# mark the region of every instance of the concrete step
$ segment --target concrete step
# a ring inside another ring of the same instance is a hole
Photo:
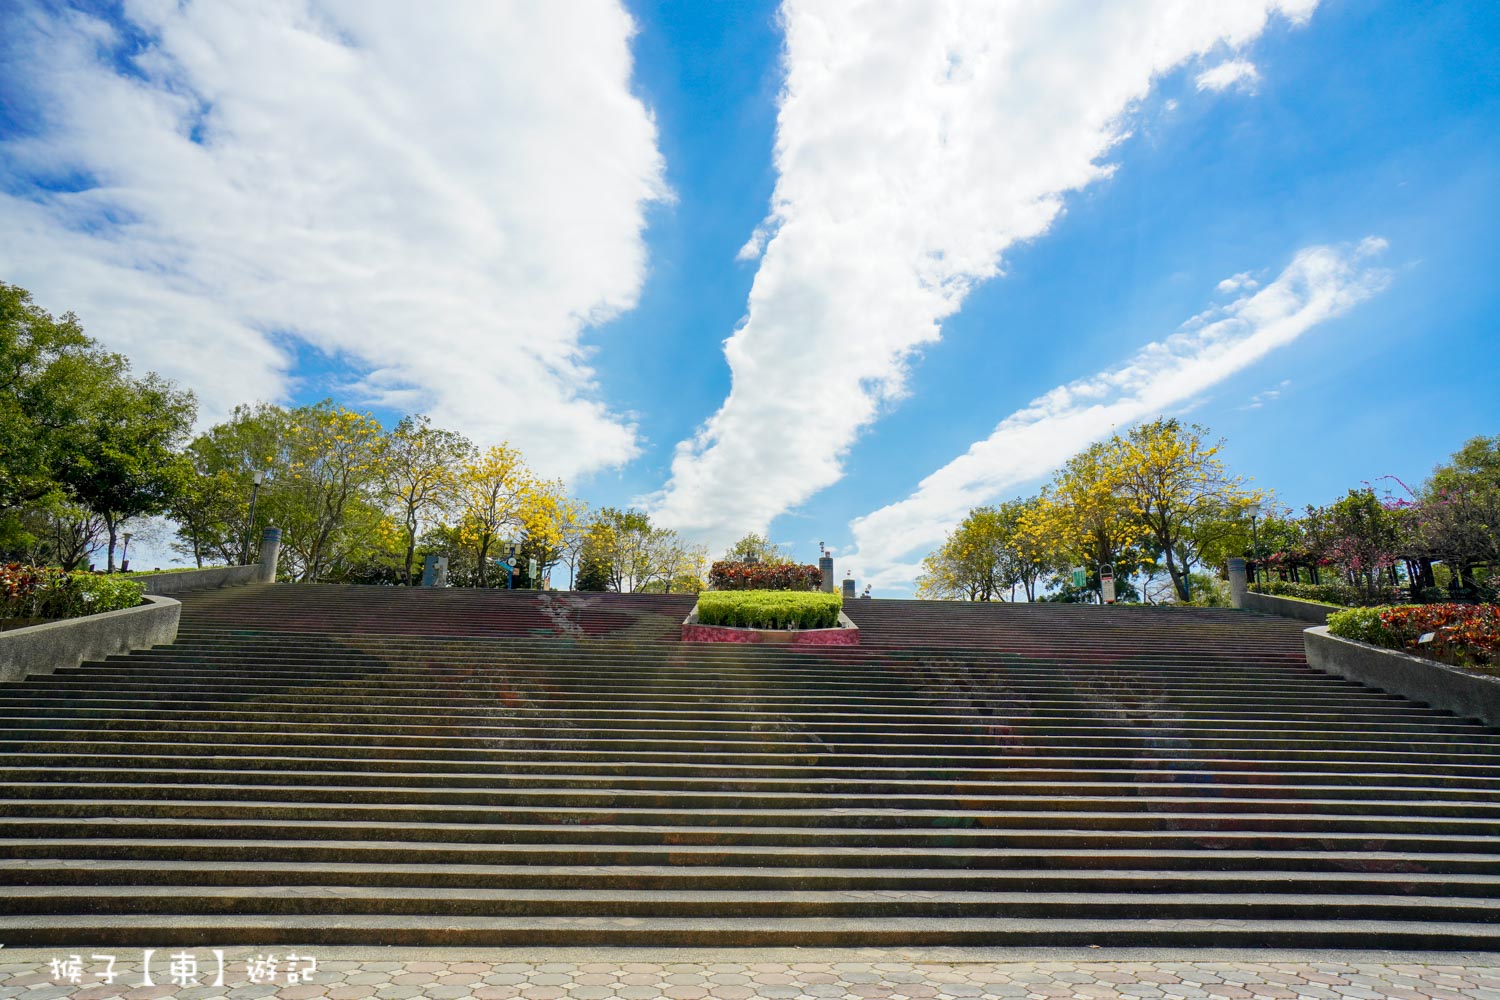
[[[1500,899],[1387,895],[1247,893],[965,892],[897,889],[763,892],[724,890],[501,889],[367,886],[0,886],[0,911],[12,916],[76,912],[85,906],[92,915],[208,915],[230,912],[240,915],[319,915],[634,918],[760,918],[871,917],[930,918],[1260,920],[1296,919],[1310,907],[1317,907],[1327,920],[1500,922]]]
[[[391,867],[454,866],[463,871],[486,866],[596,868],[655,866],[690,874],[702,868],[727,866],[767,871],[869,869],[938,870],[956,877],[967,871],[1110,870],[1142,873],[1203,871],[1249,879],[1310,872],[1361,878],[1415,874],[1500,875],[1500,851],[1491,843],[1468,843],[1490,851],[1447,852],[1447,842],[1411,837],[1386,838],[1392,849],[1371,846],[1367,839],[1283,838],[1277,849],[1249,837],[1238,837],[1230,847],[1216,838],[1205,843],[1147,841],[1137,834],[1116,843],[1076,836],[1070,841],[1042,837],[1035,846],[997,847],[888,843],[859,845],[752,843],[737,844],[606,842],[605,836],[574,838],[572,842],[491,842],[396,840],[291,840],[278,838],[276,829],[260,828],[261,839],[214,839],[215,830],[205,827],[189,838],[118,839],[102,826],[85,837],[42,837],[2,842],[11,857],[2,864],[83,873],[102,865],[133,864],[168,873],[179,862],[229,870],[235,865],[266,866],[301,865],[318,872],[335,865]]]
[[[17,947],[66,947],[82,941],[96,947],[202,947],[234,942],[243,945],[473,947],[918,947],[956,946],[979,947],[1144,947],[1367,948],[1375,941],[1388,948],[1431,951],[1500,950],[1500,928],[1490,923],[1316,919],[1246,920],[951,918],[626,918],[570,917],[532,918],[430,916],[228,915],[184,917],[165,915],[96,916],[0,915],[0,938]]]
[[[1487,859],[1487,875],[1423,871],[1353,873],[1341,871],[1270,871],[1057,869],[1004,869],[956,870],[903,867],[737,867],[707,864],[693,866],[636,864],[600,865],[580,853],[576,864],[395,864],[214,861],[210,862],[106,860],[20,859],[0,860],[0,886],[329,886],[650,891],[859,891],[1025,893],[1089,893],[1340,894],[1500,898],[1500,859]],[[1119,859],[1137,863],[1139,856]]]

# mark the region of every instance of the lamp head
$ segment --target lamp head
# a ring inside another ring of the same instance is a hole
[[[1257,518],[1261,512],[1261,504],[1257,502],[1253,502],[1248,506],[1247,511],[1249,515],[1252,519]]]
[[[263,470],[254,470],[252,477],[253,484],[256,486],[261,486],[264,482],[266,474]]]

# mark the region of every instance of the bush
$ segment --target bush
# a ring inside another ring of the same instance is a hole
[[[65,619],[134,607],[141,603],[144,584],[123,575],[99,575],[83,572],[68,573],[54,568],[11,564],[0,568],[0,617],[24,619]]]
[[[1392,641],[1392,635],[1381,620],[1380,613],[1385,608],[1355,608],[1331,614],[1328,618],[1328,627],[1330,634],[1355,641],[1391,648],[1399,644]]]
[[[709,576],[710,586],[715,590],[724,591],[737,590],[804,591],[819,590],[822,581],[821,570],[815,565],[780,564],[774,565],[759,563],[716,561],[711,567]]]
[[[1250,588],[1253,592],[1276,596],[1280,596],[1346,607],[1363,607],[1382,606],[1403,598],[1402,592],[1394,588],[1389,588],[1370,594],[1343,583],[1316,584],[1277,580],[1267,580]]]
[[[789,628],[806,629],[837,627],[841,601],[839,594],[766,590],[706,591],[699,594],[698,611],[700,624],[747,628],[778,629]]]
[[[1460,666],[1491,667],[1500,666],[1500,605],[1437,604],[1392,606],[1348,611],[1329,616],[1329,634],[1384,647],[1399,649]],[[1428,642],[1420,641],[1430,635]]]

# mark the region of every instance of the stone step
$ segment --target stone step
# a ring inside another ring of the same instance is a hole
[[[395,714],[430,718],[434,707],[451,716],[504,714],[504,718],[543,721],[573,719],[654,719],[736,723],[764,721],[771,719],[877,722],[915,729],[961,725],[992,725],[1006,717],[995,710],[956,705],[939,715],[875,706],[856,711],[769,711],[720,708],[704,703],[692,709],[644,711],[638,708],[602,707],[564,708],[496,706],[493,696],[387,698],[320,692],[316,704],[348,714]],[[1106,708],[1084,700],[1045,703],[1015,697],[1006,709],[1036,719],[1084,720],[1109,716],[1142,720],[1242,721],[1265,726],[1363,722],[1402,728],[1472,729],[1478,725],[1443,712],[1403,703],[1377,702],[1348,711],[1281,711],[1262,706],[1184,708],[1181,704]],[[288,695],[255,691],[253,708],[242,697],[211,699],[192,696],[198,693],[183,691],[180,697],[143,698],[94,694],[83,698],[66,689],[28,691],[24,697],[0,697],[0,707],[45,714],[61,707],[92,708],[120,708],[130,711],[205,711],[233,715],[293,711],[315,714],[304,694]]]
[[[0,886],[331,886],[648,891],[662,890],[775,892],[854,891],[1027,893],[1103,893],[1328,894],[1434,896],[1500,898],[1500,859],[1491,859],[1489,874],[1456,874],[1426,871],[1355,873],[1336,871],[1269,871],[1057,869],[991,869],[734,867],[721,865],[601,865],[580,854],[576,864],[389,864],[214,861],[143,862],[126,860],[0,859]]]
[[[1308,721],[1255,718],[1186,717],[1163,714],[1156,718],[1105,714],[1043,717],[1023,714],[918,722],[872,717],[827,718],[812,714],[736,719],[570,714],[538,718],[532,714],[492,708],[447,709],[439,720],[429,712],[385,712],[369,708],[322,711],[289,705],[280,710],[229,708],[179,708],[163,702],[147,705],[125,703],[91,706],[74,703],[51,705],[6,704],[0,698],[0,718],[107,720],[157,719],[174,722],[230,722],[242,724],[350,725],[377,726],[392,732],[451,727],[459,722],[481,729],[501,724],[508,730],[553,733],[565,725],[570,731],[595,732],[639,730],[757,734],[789,726],[799,731],[828,734],[879,733],[888,740],[900,737],[915,741],[935,735],[993,737],[999,733],[1037,733],[1085,734],[1123,730],[1206,732],[1262,732],[1354,734],[1372,732],[1408,735],[1460,736],[1500,740],[1478,724],[1444,718],[1397,722],[1379,718],[1330,718]]]
[[[1352,877],[1421,874],[1500,875],[1500,849],[1492,853],[1451,853],[1442,851],[1444,844],[1407,837],[1394,840],[1406,850],[1371,849],[1365,840],[1347,837],[1345,850],[1328,849],[1322,839],[1286,842],[1287,849],[1274,849],[1240,837],[1241,850],[1214,841],[1206,845],[1143,843],[1139,848],[1046,840],[1034,847],[956,847],[937,845],[718,844],[573,842],[493,843],[357,840],[217,839],[201,836],[184,839],[115,839],[101,828],[99,836],[1,841],[11,857],[2,864],[84,871],[99,865],[134,864],[165,872],[178,863],[207,866],[299,864],[318,871],[330,865],[372,865],[405,870],[415,865],[455,866],[460,870],[486,866],[533,868],[537,866],[582,867],[655,866],[690,873],[704,867],[728,866],[762,871],[867,869],[937,870],[957,876],[969,871],[1105,870],[1142,872],[1193,871],[1273,878],[1279,873],[1317,872]]]
[[[1315,760],[1259,761],[1252,770],[1239,761],[1217,759],[1085,758],[1004,758],[982,763],[989,766],[911,767],[844,764],[822,760],[796,765],[562,761],[511,757],[495,760],[353,757],[324,754],[300,756],[225,753],[216,745],[214,754],[205,754],[198,748],[177,745],[171,751],[153,754],[44,752],[0,754],[0,763],[8,767],[50,769],[148,770],[153,769],[258,769],[242,773],[281,774],[291,780],[299,772],[409,776],[419,783],[440,783],[456,776],[484,782],[492,777],[546,783],[564,774],[568,781],[606,783],[632,779],[648,783],[741,780],[748,782],[787,781],[799,783],[869,781],[902,788],[912,783],[937,782],[954,789],[966,782],[984,783],[1032,781],[1050,784],[1068,782],[1129,781],[1130,785],[1172,783],[1265,786],[1305,779],[1311,783],[1373,784],[1399,783],[1426,796],[1431,788],[1494,790],[1500,768],[1405,764],[1363,764],[1353,769],[1344,763]]]
[[[1500,804],[1500,789],[1491,781],[1477,787],[1439,783],[1430,777],[1415,785],[1291,782],[1264,774],[1255,782],[1230,773],[1175,780],[1172,772],[1131,773],[1128,780],[1098,781],[1097,776],[1054,772],[1041,781],[1014,777],[1010,770],[991,772],[984,781],[850,778],[660,777],[595,774],[550,774],[405,772],[152,767],[137,762],[117,767],[9,767],[0,762],[0,790],[16,795],[23,786],[29,796],[47,798],[53,788],[59,796],[79,786],[95,789],[159,789],[238,789],[252,795],[267,785],[310,794],[310,789],[340,789],[387,797],[515,794],[519,789],[536,795],[575,794],[583,790],[626,793],[714,794],[743,801],[745,796],[802,796],[822,804],[855,795],[895,803],[894,795],[970,800],[999,795],[1029,799],[1056,795],[1162,799],[1176,797],[1311,800],[1434,801],[1436,796],[1455,804]]]
[[[1410,746],[1416,749],[1455,745],[1472,747],[1487,754],[1500,754],[1500,739],[1477,727],[1423,728],[1411,731],[1355,724],[1345,728],[1247,727],[1233,724],[1161,725],[1109,720],[1086,725],[999,723],[989,727],[954,727],[913,732],[881,726],[768,723],[758,727],[700,727],[688,722],[654,726],[647,719],[630,726],[613,720],[585,726],[582,720],[568,720],[566,725],[533,725],[503,717],[475,720],[431,717],[423,723],[349,721],[349,715],[283,715],[273,718],[213,719],[210,712],[199,717],[163,712],[123,715],[114,710],[75,710],[44,714],[0,713],[0,727],[19,735],[24,732],[268,733],[401,739],[447,739],[581,743],[609,747],[624,744],[723,746],[738,744],[775,744],[775,736],[796,744],[811,741],[841,746],[886,747],[991,747],[1023,740],[1033,744],[1061,740],[1077,745],[1119,745],[1173,739],[1223,747],[1262,745],[1279,750],[1302,744],[1354,747]]]
[[[1289,795],[1246,795],[1240,790],[1173,788],[1150,795],[1107,793],[1080,796],[1064,789],[1017,795],[994,789],[975,794],[886,793],[865,795],[828,791],[813,795],[759,791],[752,793],[673,789],[662,791],[611,788],[592,790],[565,787],[513,789],[372,788],[352,785],[198,784],[148,782],[69,782],[59,777],[51,782],[0,782],[0,811],[9,811],[11,803],[48,800],[75,802],[137,802],[150,806],[169,802],[264,803],[291,810],[303,805],[331,808],[350,805],[433,806],[481,806],[519,817],[529,809],[612,810],[615,814],[654,810],[706,810],[742,812],[839,811],[840,818],[863,811],[937,813],[950,817],[983,812],[986,818],[1012,812],[1124,813],[1147,798],[1153,812],[1274,813],[1284,811],[1354,816],[1408,816],[1413,799],[1388,800],[1374,796],[1321,797],[1304,789]],[[1465,798],[1440,799],[1429,796],[1420,800],[1424,818],[1453,817],[1475,821],[1500,818],[1500,800]]]
[[[1500,900],[1480,897],[1250,893],[969,892],[905,890],[755,891],[518,889],[334,886],[0,886],[0,911],[12,916],[66,913],[86,906],[93,915],[212,915],[231,911],[239,915],[332,915],[635,918],[744,918],[875,917],[926,918],[1262,920],[1295,919],[1313,905],[1329,920],[1500,922]]]
[[[1259,767],[1283,762],[1301,769],[1325,764],[1335,770],[1364,770],[1388,766],[1409,771],[1445,767],[1461,774],[1492,775],[1500,764],[1492,755],[1419,751],[1380,751],[1323,747],[1228,749],[1199,743],[1180,747],[1148,746],[1140,752],[1115,747],[1063,746],[1027,746],[1025,756],[1017,756],[1016,747],[998,747],[988,754],[978,747],[938,747],[929,753],[855,753],[848,747],[811,746],[796,752],[729,752],[578,749],[550,745],[544,757],[534,748],[449,747],[430,741],[409,741],[403,746],[358,745],[347,739],[317,742],[308,737],[253,734],[254,742],[217,741],[196,733],[192,743],[217,755],[264,756],[267,752],[310,758],[339,757],[357,749],[387,760],[434,760],[500,762],[548,760],[557,763],[603,763],[830,767],[969,768],[986,765],[995,769],[1045,759],[1063,760],[1076,767],[1130,767],[1148,758],[1169,762],[1247,762]],[[188,744],[176,739],[147,739],[151,734],[115,734],[116,739],[102,741],[94,731],[40,733],[47,739],[0,741],[0,754],[56,752],[79,755],[179,752]],[[185,735],[171,732],[158,735],[166,737]]]
[[[81,799],[39,799],[0,801],[0,837],[61,836],[50,829],[72,823],[81,831],[116,824],[122,835],[126,828],[149,830],[155,825],[216,823],[254,837],[262,824],[295,823],[301,836],[321,831],[403,829],[428,839],[445,833],[489,842],[554,829],[560,839],[579,833],[657,836],[665,832],[679,837],[721,838],[724,843],[755,842],[757,837],[786,835],[788,842],[812,842],[817,834],[843,838],[854,831],[870,843],[934,842],[945,837],[969,842],[1054,835],[1151,833],[1192,835],[1201,841],[1231,834],[1252,833],[1268,837],[1337,834],[1372,837],[1441,835],[1486,843],[1499,829],[1492,819],[1429,815],[1374,816],[1340,812],[1271,811],[1263,801],[1244,811],[1175,808],[1171,811],[1000,810],[758,809],[711,810],[566,807],[488,809],[453,805]]]
[[[82,941],[94,947],[206,947],[231,941],[248,946],[281,945],[311,946],[364,945],[431,947],[803,947],[1137,947],[1369,948],[1374,941],[1386,948],[1435,951],[1500,950],[1500,928],[1490,923],[1316,919],[1248,920],[949,918],[547,918],[284,915],[122,916],[40,915],[0,916],[0,938],[14,947],[68,947]]]

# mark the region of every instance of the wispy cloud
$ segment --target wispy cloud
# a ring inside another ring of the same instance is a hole
[[[627,460],[637,449],[632,427],[597,399],[580,336],[586,327],[634,305],[646,271],[644,212],[666,194],[653,120],[631,88],[631,20],[616,0],[523,4],[278,0],[266,3],[126,3],[113,23],[56,5],[8,5],[0,30],[8,39],[0,84],[35,129],[0,146],[0,166],[9,176],[0,198],[0,270],[50,308],[77,310],[89,331],[137,361],[198,389],[210,418],[247,399],[282,397],[292,388],[296,353],[327,357],[353,399],[420,409],[483,440],[509,437],[549,472],[569,474]]]
[[[1242,58],[1238,58],[1225,61],[1199,74],[1196,78],[1197,90],[1219,92],[1232,89],[1253,93],[1260,79],[1259,71],[1253,63]]]
[[[1284,379],[1275,386],[1252,395],[1245,405],[1238,408],[1242,410],[1251,410],[1263,408],[1267,403],[1277,401],[1292,384],[1291,379]]]
[[[1211,4],[1145,0],[1131,3],[971,3],[954,0],[894,0],[877,4],[837,0],[785,0],[787,80],[780,107],[775,155],[779,176],[769,217],[739,256],[760,261],[744,321],[724,345],[733,380],[730,395],[692,438],[679,444],[666,489],[648,500],[664,522],[714,540],[756,529],[841,478],[843,454],[883,407],[903,394],[908,364],[977,283],[998,274],[1005,249],[1045,232],[1063,209],[1064,197],[1110,174],[1106,154],[1129,131],[1128,113],[1161,75],[1224,46],[1235,49],[1258,37],[1274,13],[1305,20],[1316,0],[1216,0]]]
[[[1385,241],[1373,236],[1353,246],[1317,246],[1301,250],[1275,280],[1258,291],[1193,318],[1173,336],[1147,346],[1119,366],[1052,390],[1003,420],[990,435],[924,479],[912,496],[850,522],[856,550],[843,564],[858,568],[866,580],[881,588],[910,588],[922,556],[936,546],[973,506],[992,502],[1021,484],[1040,478],[1092,441],[1178,405],[1383,290],[1391,274],[1370,260],[1386,248]]]

